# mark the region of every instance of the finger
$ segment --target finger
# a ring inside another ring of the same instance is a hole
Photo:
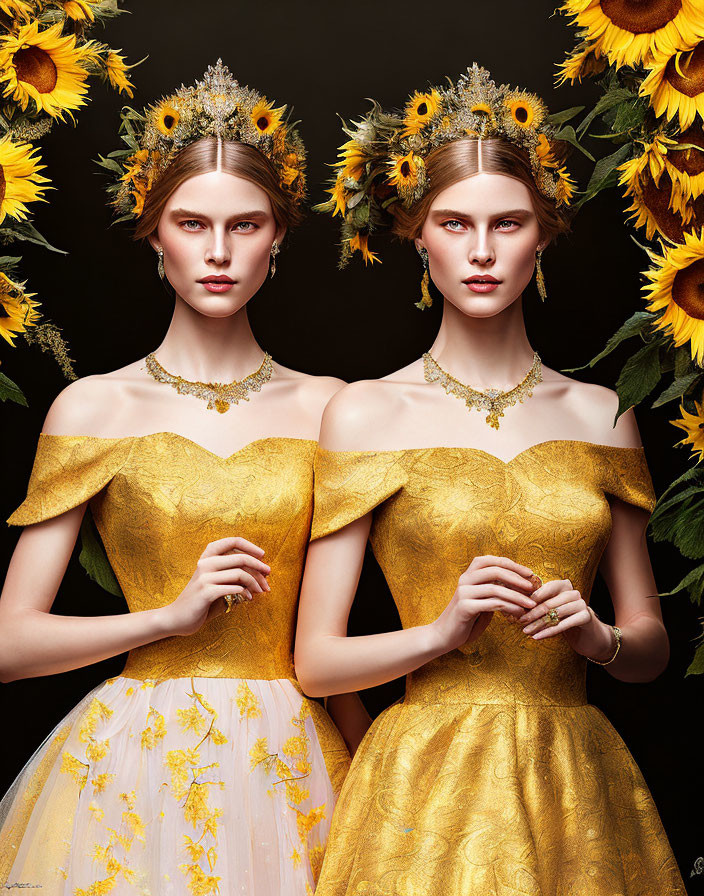
[[[266,575],[270,574],[272,568],[263,561],[248,554],[242,553],[229,553],[214,555],[209,558],[208,562],[211,568],[217,570],[231,568],[239,566],[248,568],[252,570],[256,570]]]
[[[226,570],[220,571],[214,579],[214,584],[218,585],[239,584],[247,588],[252,592],[260,593],[266,590],[261,587],[253,575],[240,568],[231,570]]]
[[[532,595],[534,587],[531,580],[511,570],[496,566],[490,566],[474,570],[470,570],[463,575],[460,580],[465,581],[469,584],[495,583],[505,585]]]
[[[261,557],[265,554],[264,550],[246,539],[238,536],[232,536],[219,539],[208,544],[203,554],[208,556],[230,552],[235,550],[244,551],[257,557]]]
[[[256,580],[261,586],[263,591],[267,592],[271,590],[271,588],[267,580],[266,576],[256,571],[249,570]]]
[[[534,640],[541,640],[556,634],[560,634],[566,630],[586,624],[589,620],[589,615],[587,611],[582,612],[580,611],[563,620],[556,626],[539,631],[531,636]]]
[[[482,568],[488,566],[499,566],[513,571],[525,577],[529,577],[534,574],[531,569],[507,558],[490,555],[483,555],[475,558],[469,566],[475,568]]]
[[[252,600],[253,596],[249,589],[242,585],[223,584],[221,585],[214,586],[210,597],[212,603],[218,603],[226,594],[241,595],[248,600]]]
[[[545,613],[523,627],[523,632],[527,634],[531,635],[543,628],[558,628],[550,623],[547,618],[547,614]],[[582,602],[573,600],[563,605],[559,605],[558,615],[561,620],[578,612],[583,609]]]
[[[499,584],[489,583],[480,585],[466,586],[467,588],[471,588],[471,592],[467,594],[467,598],[479,601],[495,598],[499,598],[509,602],[513,606],[517,605],[525,609],[531,608],[535,606],[535,602],[529,597]]]
[[[544,615],[548,609],[559,607],[571,602],[580,597],[579,593],[573,590],[563,592],[538,603],[534,609],[527,612],[521,621],[527,624],[532,622]]]

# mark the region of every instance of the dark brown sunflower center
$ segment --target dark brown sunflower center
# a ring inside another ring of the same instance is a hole
[[[6,179],[3,168],[4,167],[0,166],[0,207],[1,207],[5,197],[6,191]]]
[[[168,114],[165,115],[163,120],[164,124],[167,129],[171,129],[176,121],[173,115]]]
[[[528,120],[528,111],[526,107],[522,106],[517,106],[514,110],[514,114],[517,121],[524,123]]]
[[[682,0],[601,0],[601,8],[603,13],[617,26],[629,32],[637,34],[653,32],[663,27],[674,19],[681,10],[682,6]]]
[[[676,69],[674,56],[668,61],[664,76],[668,83],[679,92],[689,97],[695,97],[704,92],[704,42],[702,42],[690,53],[683,53],[679,59],[679,67],[684,76],[680,75]]]
[[[699,126],[691,126],[676,138],[679,143],[689,143],[702,148],[700,149],[673,150],[667,152],[667,158],[676,169],[687,173],[693,176],[704,172],[704,132]]]
[[[401,163],[400,170],[401,174],[405,179],[409,176],[411,172],[410,165],[407,160]]]
[[[33,45],[18,51],[14,56],[14,66],[16,70],[18,79],[33,86],[41,94],[50,93],[55,87],[57,83],[57,69],[49,54]]]
[[[672,187],[671,181],[667,173],[663,173],[659,182],[658,188],[649,176],[642,190],[641,202],[650,213],[656,224],[658,230],[670,239],[678,243],[682,241],[684,228],[682,218],[669,208],[669,199]]]
[[[704,258],[694,262],[685,268],[677,272],[672,287],[672,297],[676,304],[686,312],[689,316],[698,320],[704,320]]]
[[[417,114],[421,116],[425,116],[428,111],[428,107],[426,102],[423,102],[418,105],[417,110]]]
[[[269,123],[268,117],[263,116],[257,119],[257,127],[262,131],[266,129]]]

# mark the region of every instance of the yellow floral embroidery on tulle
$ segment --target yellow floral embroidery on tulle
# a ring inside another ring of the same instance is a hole
[[[239,709],[241,718],[259,718],[262,714],[261,708],[258,700],[247,683],[243,681],[238,685],[236,702]]]
[[[95,844],[91,856],[94,862],[105,867],[105,876],[95,881],[86,888],[76,888],[73,892],[75,896],[97,896],[111,892],[117,884],[118,875],[122,875],[127,884],[134,885],[137,881],[137,876],[134,870],[130,868],[124,859],[120,860],[113,852],[116,846],[121,848],[125,854],[129,852],[136,838],[142,843],[146,843],[146,829],[141,816],[135,811],[136,791],[119,794],[119,799],[125,803],[126,807],[122,814],[121,831],[108,827],[107,831],[109,835],[107,845]],[[104,811],[92,802],[89,806],[97,822],[103,821]]]
[[[176,710],[180,726],[187,732],[191,731],[197,736],[203,735],[193,748],[167,751],[164,762],[171,773],[171,793],[182,805],[185,820],[197,830],[201,826],[200,834],[197,839],[184,834],[184,849],[190,861],[179,864],[179,868],[187,878],[187,885],[193,896],[209,896],[220,893],[218,885],[221,878],[213,873],[218,856],[216,851],[218,820],[223,814],[223,810],[210,805],[211,788],[225,789],[224,782],[199,780],[208,770],[218,768],[219,762],[200,767],[200,748],[207,739],[216,746],[227,744],[228,738],[215,725],[217,712],[201,693],[196,690],[194,679],[191,677],[191,691],[186,695],[194,701],[189,708]],[[205,855],[208,865],[208,871],[204,870],[199,863]],[[208,837],[211,842],[207,850],[202,841]],[[212,718],[204,717],[199,706]]]
[[[64,752],[62,756],[62,763],[60,769],[62,773],[70,774],[79,785],[81,791],[86,784],[88,776],[89,765],[82,762],[68,752]]]
[[[94,790],[94,795],[103,791],[104,791],[107,785],[111,783],[115,776],[115,773],[101,773],[91,780]]]
[[[97,698],[93,698],[89,707],[81,722],[79,729],[79,739],[81,743],[87,743],[93,739],[98,725],[101,721],[107,721],[113,714],[113,710]]]
[[[110,743],[108,738],[103,741],[91,740],[91,741],[86,748],[86,756],[90,762],[98,762],[104,758],[109,750]]]
[[[147,725],[141,733],[141,744],[143,749],[153,749],[157,741],[162,740],[165,736],[167,732],[164,716],[153,707],[151,707],[146,718]]]

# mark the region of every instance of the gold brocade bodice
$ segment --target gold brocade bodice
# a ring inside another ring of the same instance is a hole
[[[601,556],[611,534],[610,495],[652,512],[655,499],[643,449],[608,446],[573,440],[551,440],[533,446],[506,462],[480,449],[447,447],[388,451],[317,451],[315,465],[315,510],[311,537],[323,537],[374,510],[370,542],[391,590],[404,628],[427,624],[436,619],[452,597],[459,578],[476,555],[501,555],[528,566],[544,580],[569,579],[587,602]],[[522,632],[522,626],[496,612],[484,633],[477,640],[424,665],[407,677],[406,703],[435,703],[579,705],[586,703],[585,660],[560,637],[534,641]]]
[[[123,674],[136,679],[160,679],[192,676],[265,679],[294,678],[292,655],[298,593],[312,514],[314,440],[271,436],[252,442],[225,459],[177,433],[161,432],[138,437],[118,438],[40,435],[26,500],[7,521],[14,525],[27,525],[54,517],[87,500],[113,569],[132,612],[163,606],[173,601],[188,583],[207,543],[229,536],[242,536],[265,550],[264,560],[271,567],[270,592],[255,595],[253,601],[235,606],[231,613],[214,618],[193,635],[163,639],[131,651]]]

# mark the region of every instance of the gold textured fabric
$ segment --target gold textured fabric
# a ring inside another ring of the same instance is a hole
[[[133,438],[40,435],[26,499],[7,521],[16,526],[45,521],[87,501],[131,613],[172,603],[189,581],[208,542],[240,534],[264,549],[271,590],[208,622],[194,635],[167,638],[131,651],[123,674],[98,686],[51,733],[0,804],[0,885],[42,887],[45,894],[199,893],[312,893],[321,863],[332,807],[350,763],[346,744],[322,706],[304,696],[294,676],[292,653],[298,594],[312,516],[314,440],[279,437],[259,438],[225,459],[177,433],[161,432]]]
[[[480,638],[408,674],[405,699],[379,715],[358,748],[336,808],[316,896],[644,896],[685,894],[684,886],[656,809],[642,775],[619,735],[600,711],[586,702],[586,661],[561,638],[533,642],[515,622],[497,612]],[[542,579],[569,578],[587,601],[611,528],[610,495],[652,512],[655,499],[643,449],[614,447],[573,440],[555,440],[534,445],[507,462],[479,449],[451,447],[389,451],[334,452],[321,449],[317,452],[313,538],[323,537],[373,510],[370,542],[390,587],[404,627],[430,624],[448,604],[461,574],[476,555],[504,555],[533,569]]]

